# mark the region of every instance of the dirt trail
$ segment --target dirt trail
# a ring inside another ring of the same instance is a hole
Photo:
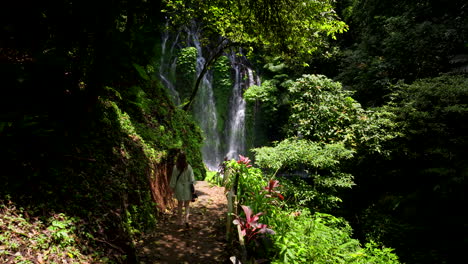
[[[227,243],[225,239],[227,202],[223,187],[211,186],[206,182],[202,181],[198,181],[195,186],[199,197],[196,202],[190,204],[191,209],[190,214],[190,227],[188,228],[176,225],[176,216],[175,211],[163,215],[158,224],[155,232],[147,235],[137,244],[137,248],[141,263],[149,264],[160,263],[188,263],[193,264],[204,263],[231,263],[229,260],[230,255],[227,248]]]

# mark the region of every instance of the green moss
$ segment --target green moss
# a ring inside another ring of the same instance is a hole
[[[197,51],[196,47],[187,47],[180,50],[177,57],[176,80],[176,88],[179,94],[181,101],[183,101],[190,96],[195,81],[197,77],[196,73]]]
[[[139,233],[155,226],[157,220],[156,209],[148,182],[149,173],[155,164],[170,163],[175,152],[182,150],[188,154],[189,161],[192,165],[197,179],[203,179],[206,174],[200,151],[202,140],[200,129],[186,112],[175,107],[164,88],[158,82],[144,80],[130,86],[107,86],[91,112],[83,111],[76,115],[66,112],[66,123],[55,115],[37,114],[28,126],[17,123],[13,124],[20,133],[12,134],[8,141],[1,139],[6,152],[13,155],[2,155],[9,165],[6,171],[15,171],[15,174],[3,174],[1,177],[0,196],[10,195],[12,200],[26,207],[31,216],[40,215],[44,212],[62,212],[67,215],[83,219],[82,228],[97,238],[114,241],[117,246],[127,248]],[[122,259],[132,258],[121,253],[115,254],[115,262],[120,263]],[[25,145],[29,146],[27,155],[16,151]]]
[[[216,100],[216,108],[218,119],[217,129],[221,134],[225,127],[225,123],[228,118],[228,114],[229,100],[233,84],[231,76],[231,66],[229,60],[226,56],[221,56],[215,63],[213,67],[213,90],[214,96]]]

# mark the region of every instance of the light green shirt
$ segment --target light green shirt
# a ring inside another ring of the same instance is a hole
[[[190,185],[194,183],[195,181],[193,172],[192,168],[189,164],[186,169],[181,173],[179,177],[178,176],[180,172],[177,168],[177,166],[174,166],[170,182],[170,186],[173,191],[175,196],[177,200],[182,201],[187,201],[192,199],[192,193],[191,195]]]

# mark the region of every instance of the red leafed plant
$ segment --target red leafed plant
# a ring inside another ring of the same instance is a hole
[[[267,183],[269,184],[263,189],[266,190],[268,192],[266,196],[269,197],[277,197],[281,200],[284,200],[284,196],[280,194],[280,192],[274,188],[280,187],[279,182],[278,180],[271,180]]]
[[[239,216],[232,222],[236,225],[240,225],[241,229],[241,234],[244,238],[246,244],[255,239],[258,234],[266,233],[270,234],[274,234],[275,232],[268,228],[266,224],[258,223],[259,216],[263,214],[262,212],[253,215],[253,211],[249,206],[241,205],[242,208],[246,216],[246,219],[240,218]]]
[[[239,155],[239,160],[236,162],[239,164],[245,164],[247,168],[252,167],[252,165],[248,164],[252,161],[249,158],[241,155]]]

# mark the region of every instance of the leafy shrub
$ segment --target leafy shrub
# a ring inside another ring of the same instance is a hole
[[[213,171],[207,171],[207,175],[204,180],[210,183],[218,186],[222,186],[223,184],[223,177],[219,172]]]
[[[265,80],[260,87],[255,85],[249,87],[244,93],[244,98],[247,102],[252,103],[258,101],[262,103],[262,105],[270,111],[274,113],[277,111],[278,100],[275,94],[279,92],[276,86],[276,82],[272,80]]]
[[[346,138],[350,132],[347,128],[352,124],[357,122],[359,115],[362,110],[359,104],[355,100],[351,98],[351,92],[342,89],[341,83],[332,81],[332,80],[322,75],[306,75],[298,79],[291,85],[289,89],[291,96],[291,105],[292,111],[289,122],[289,132],[290,136],[295,136],[300,135],[308,139],[319,142],[331,143],[341,141]]]
[[[313,183],[309,186],[312,197],[310,197],[317,206],[323,209],[330,209],[337,206],[341,200],[338,195],[339,191],[344,188],[349,188],[354,185],[352,175],[342,172],[340,166],[340,162],[352,158],[353,151],[346,149],[343,144],[339,143],[322,145],[322,144],[302,139],[286,139],[279,143],[273,147],[264,147],[252,150],[256,153],[256,162],[260,166],[274,172],[273,174],[281,170],[288,172],[296,170],[302,170],[306,172],[307,176]]]
[[[308,182],[304,179],[298,175],[294,175],[287,177],[281,177],[281,181],[283,186],[284,191],[285,201],[290,207],[294,208],[299,207],[303,207],[308,208],[314,211],[318,209],[317,204],[313,201],[317,201],[318,192],[312,188]]]
[[[237,196],[242,197],[248,195],[252,192],[259,192],[262,188],[264,180],[260,169],[255,168],[248,164],[250,161],[247,162],[247,164],[239,161],[231,160],[226,163],[226,172],[228,175],[228,181],[226,186],[227,190],[237,185]]]
[[[360,104],[351,97],[352,92],[342,89],[341,83],[333,81],[322,75],[305,75],[298,79],[290,86],[289,90],[291,94],[291,113],[288,130],[290,137],[296,136],[317,142],[326,143],[334,143],[343,142],[347,148],[354,149],[361,148],[371,152],[388,154],[382,146],[386,142],[395,138],[401,135],[398,124],[394,122],[395,115],[386,108],[377,108],[366,110],[363,109]]]
[[[288,184],[284,186],[280,185],[278,180],[272,179],[266,180],[258,169],[251,167],[249,158],[241,157],[238,161],[230,161],[227,167],[230,174],[228,187],[235,186],[237,181],[239,198],[246,216],[245,220],[239,217],[233,222],[241,226],[241,231],[246,240],[249,251],[253,258],[269,259],[273,263],[391,263],[395,264],[399,263],[397,256],[392,253],[392,249],[378,247],[376,243],[371,243],[362,248],[358,240],[351,238],[352,230],[350,226],[344,219],[335,217],[331,215],[317,212],[313,214],[300,203],[286,207],[283,201],[283,194],[287,195],[296,189],[287,189],[294,185]],[[273,229],[275,234],[271,236],[259,237],[260,233],[268,233],[273,234]],[[261,214],[264,224],[257,223]],[[252,212],[265,212],[255,214]],[[257,242],[252,245],[251,241]]]
[[[376,263],[399,263],[397,256],[392,253],[392,249],[386,248],[381,249],[375,243],[371,243],[362,248],[358,240],[351,238],[352,230],[348,223],[344,220],[328,214],[316,213],[311,215],[308,210],[303,209],[299,211],[289,212],[284,211],[274,217],[275,221],[271,226],[276,232],[276,235],[271,237],[274,239],[275,245],[278,248],[272,263]]]
[[[42,221],[37,218],[27,218],[27,212],[21,208],[17,208],[12,202],[0,203],[0,263],[60,263],[64,262],[71,263],[111,263],[104,255],[104,252],[100,252],[93,244],[93,240],[86,240],[93,237],[88,233],[84,231],[81,225],[82,220],[75,218],[71,218],[62,213],[49,215],[51,216]]]

